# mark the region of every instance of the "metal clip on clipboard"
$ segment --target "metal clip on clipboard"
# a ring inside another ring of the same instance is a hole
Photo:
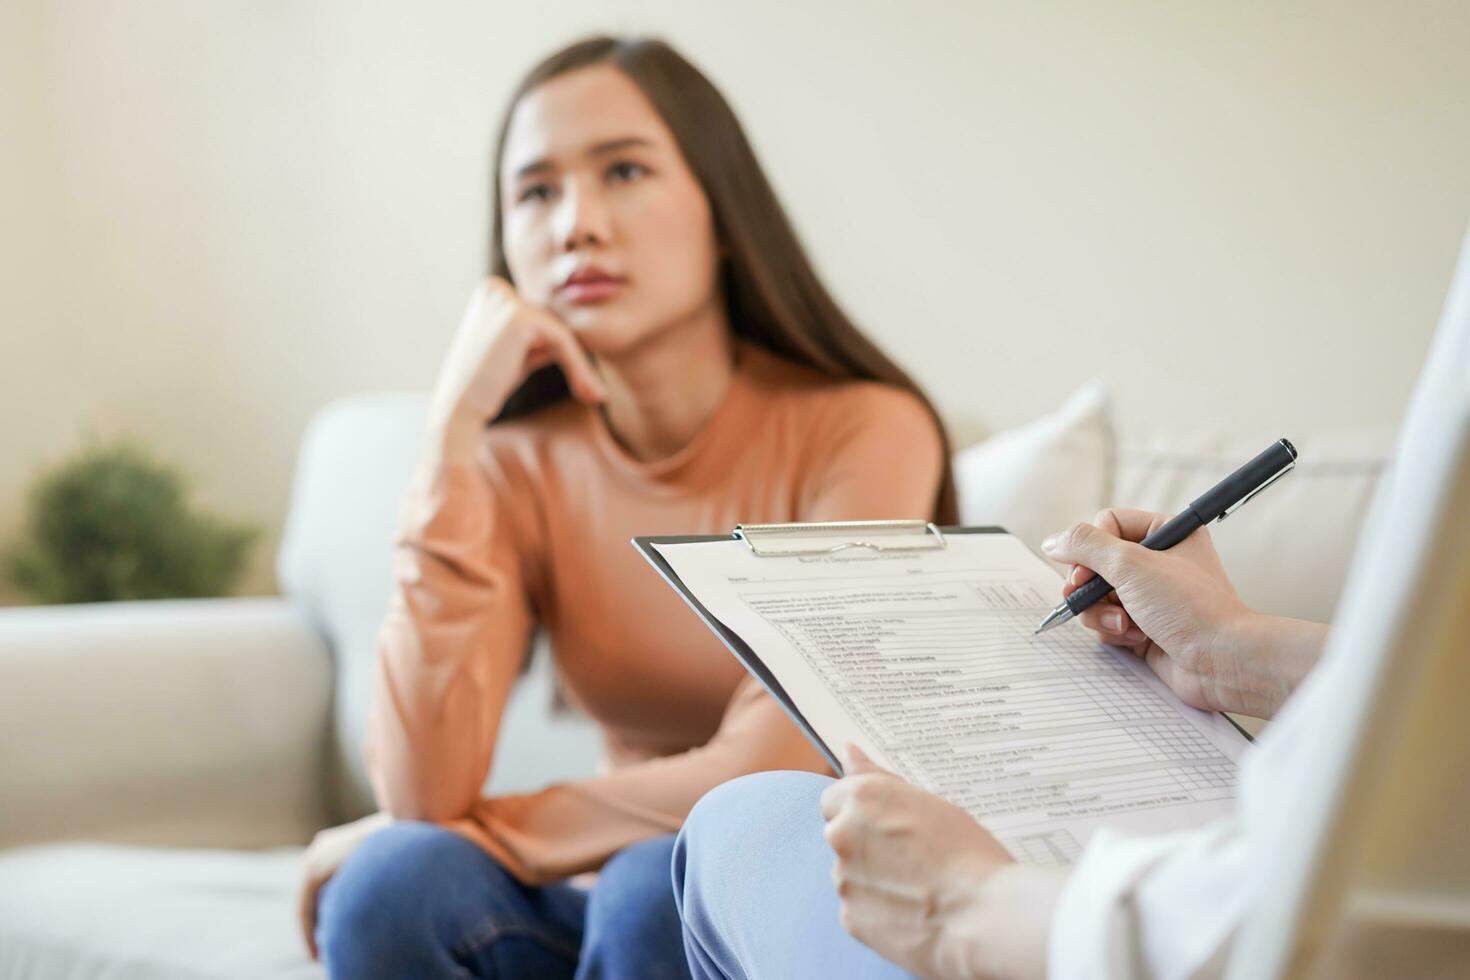
[[[943,532],[935,523],[921,520],[882,520],[765,524],[740,524],[734,528],[733,535],[746,543],[752,553],[761,557],[824,556],[855,549],[865,549],[880,553],[912,552],[944,549],[947,545]]]

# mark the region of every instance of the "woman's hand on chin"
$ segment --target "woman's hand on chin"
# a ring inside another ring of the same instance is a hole
[[[998,976],[1013,950],[995,948],[988,890],[991,881],[1016,865],[1003,846],[965,811],[881,769],[855,746],[848,746],[845,776],[826,790],[821,800],[827,839],[837,857],[832,876],[841,902],[842,928],[887,959],[920,976],[933,978]],[[1041,919],[1039,957],[1044,951],[1046,918]],[[1005,974],[1031,971],[1004,969]]]
[[[475,289],[441,366],[431,400],[430,422],[433,438],[431,445],[444,462],[467,463],[472,461],[475,439],[486,423],[500,413],[508,399],[531,372],[554,362],[560,366],[575,397],[587,403],[598,403],[606,399],[606,390],[591,360],[568,327],[555,316],[526,302],[506,280],[490,276]]]

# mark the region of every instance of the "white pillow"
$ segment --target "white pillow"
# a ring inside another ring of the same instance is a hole
[[[1037,551],[1043,538],[1080,520],[1090,520],[1104,503],[1111,447],[1106,391],[1100,383],[1093,382],[1075,391],[1057,411],[1019,427],[1001,433],[957,453],[953,460],[961,522],[968,525],[1000,525]]]

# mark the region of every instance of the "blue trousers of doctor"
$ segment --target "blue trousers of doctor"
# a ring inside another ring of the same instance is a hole
[[[684,943],[695,980],[763,980],[767,978],[832,977],[844,980],[900,980],[911,976],[846,934],[839,923],[839,903],[831,877],[835,856],[825,842],[819,797],[831,779],[804,772],[764,772],[736,779],[711,791],[695,806],[675,844],[673,854],[674,893],[684,925]]]

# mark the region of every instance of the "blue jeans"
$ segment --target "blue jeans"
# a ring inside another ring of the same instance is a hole
[[[843,980],[897,980],[911,976],[849,936],[839,925],[839,903],[830,874],[836,859],[824,839],[819,797],[831,779],[805,772],[761,772],[728,782],[711,791],[696,805],[674,845],[673,872],[675,897],[684,926],[684,941],[692,973],[697,980],[760,980],[791,977],[837,977]]]
[[[547,978],[671,980],[689,978],[669,874],[673,836],[657,838],[628,847],[608,861],[590,892],[565,883],[541,887],[523,886],[478,846],[453,832],[426,822],[406,821],[393,824],[367,838],[329,880],[318,897],[317,946],[330,976],[356,978]]]

